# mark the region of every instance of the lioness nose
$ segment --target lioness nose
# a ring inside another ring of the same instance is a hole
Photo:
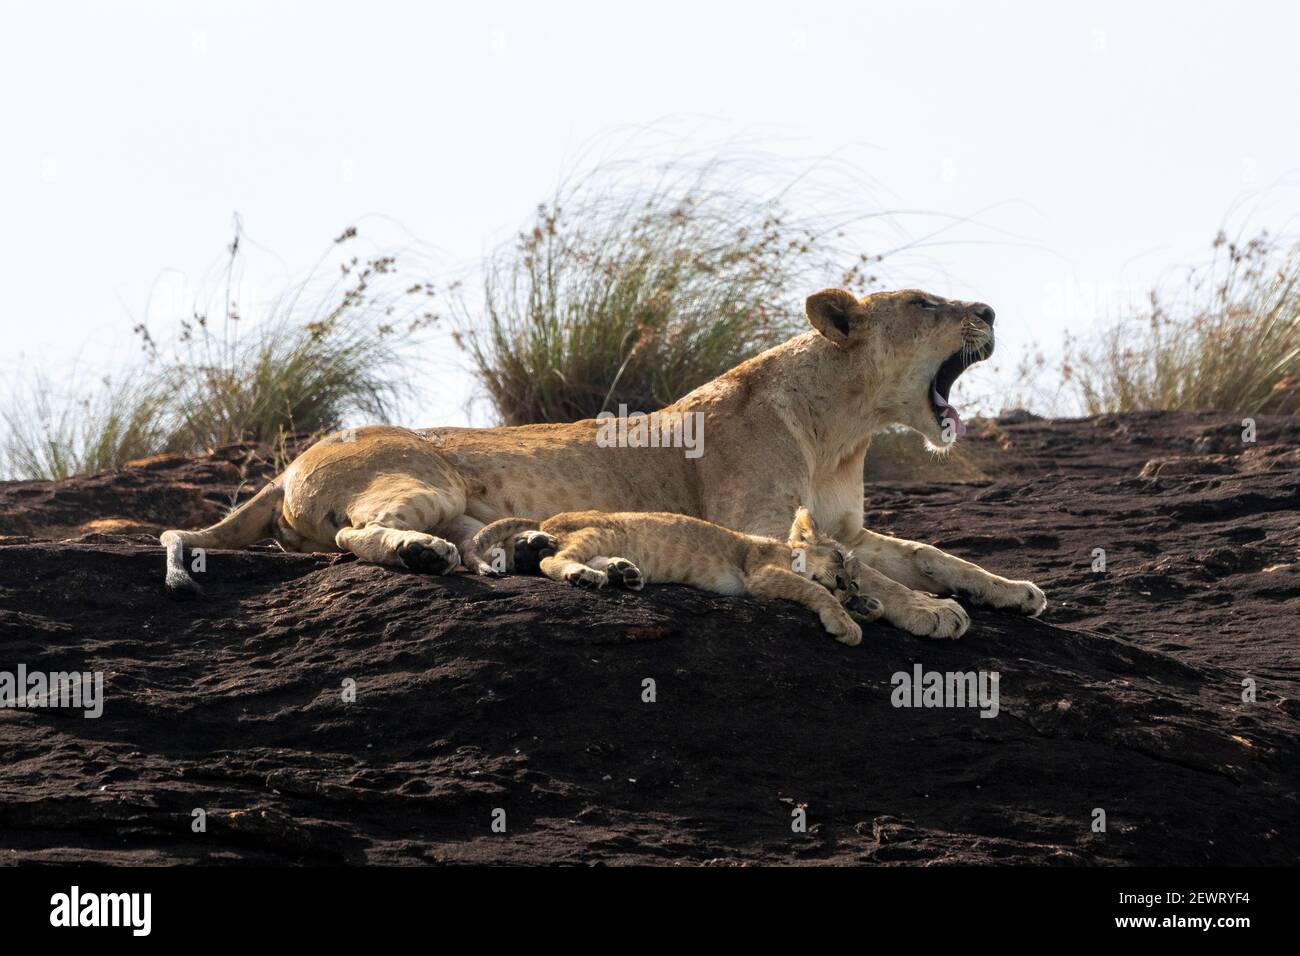
[[[971,308],[973,314],[991,326],[994,323],[995,313],[991,307],[982,303],[974,303]]]

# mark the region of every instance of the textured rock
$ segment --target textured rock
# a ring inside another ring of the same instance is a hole
[[[786,604],[724,598],[675,587],[594,595],[537,578],[427,577],[368,566],[338,556],[286,555],[270,549],[209,554],[203,601],[174,603],[162,591],[163,554],[148,535],[121,530],[211,519],[221,501],[249,496],[270,467],[250,450],[226,449],[204,460],[166,460],[64,483],[0,483],[0,510],[14,535],[0,540],[0,670],[103,670],[107,701],[97,721],[63,710],[0,710],[0,860],[57,861],[848,863],[1288,863],[1300,856],[1300,667],[1292,621],[1300,608],[1298,422],[1260,419],[1258,446],[1240,446],[1240,425],[1229,416],[1149,415],[985,426],[966,444],[970,460],[995,480],[967,486],[873,484],[865,502],[870,526],[928,540],[1001,572],[1038,579],[1054,602],[1040,622],[977,608],[961,642],[931,642],[872,625],[857,649],[834,643],[809,613]],[[1000,710],[894,708],[891,675],[924,670],[999,672]],[[1149,460],[1215,458],[1214,472],[1180,468],[1140,477]],[[123,522],[64,541],[47,540],[98,517]],[[206,810],[207,833],[191,832],[193,810]],[[493,809],[505,810],[507,833],[491,832]],[[1107,832],[1092,832],[1093,808],[1106,810]],[[1257,682],[1257,702],[1242,702],[1244,678]],[[806,810],[807,833],[790,830],[796,809]],[[1093,572],[1094,548],[1106,551],[1106,571]],[[644,680],[654,680],[655,703],[642,702]]]

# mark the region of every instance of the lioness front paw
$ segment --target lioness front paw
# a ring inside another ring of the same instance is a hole
[[[980,602],[999,609],[1012,610],[1035,618],[1045,609],[1047,602],[1044,592],[1029,580],[1020,581],[1003,581],[985,591],[980,598]]]
[[[593,590],[597,590],[604,587],[608,582],[606,574],[587,567],[574,567],[564,572],[564,580],[571,585]]]
[[[857,646],[862,641],[862,629],[843,609],[837,609],[838,613],[828,612],[822,614],[821,619],[826,630],[840,642],[849,646]]]
[[[958,639],[965,633],[970,623],[968,613],[956,601],[949,599],[928,599],[925,603],[908,605],[899,613],[886,615],[892,624],[913,635],[938,639]]]
[[[1023,596],[1017,608],[1020,612],[1032,617],[1038,617],[1047,606],[1047,599],[1044,592],[1036,585],[1028,581],[1017,581],[1012,584],[1023,590]]]

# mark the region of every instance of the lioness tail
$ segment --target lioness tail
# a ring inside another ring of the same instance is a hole
[[[514,517],[498,519],[480,529],[470,541],[465,563],[470,566],[470,559],[488,564],[485,556],[493,549],[520,532],[539,529],[539,522],[533,519]]]
[[[274,537],[279,511],[285,493],[278,480],[266,486],[249,500],[215,524],[198,531],[167,530],[160,537],[160,542],[167,550],[166,588],[175,596],[196,596],[202,591],[187,572],[184,565],[184,548],[238,548],[267,537]]]

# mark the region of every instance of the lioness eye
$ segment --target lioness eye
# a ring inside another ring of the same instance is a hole
[[[933,311],[937,309],[937,303],[931,301],[923,298],[919,297],[913,300],[913,304],[926,311]]]

